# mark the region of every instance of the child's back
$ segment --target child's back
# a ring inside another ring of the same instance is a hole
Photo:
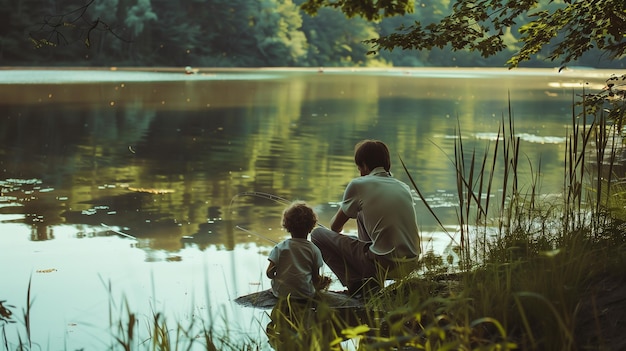
[[[318,248],[312,243],[306,239],[296,238],[290,238],[276,245],[270,254],[269,260],[275,263],[276,267],[276,272],[272,281],[272,291],[275,296],[280,297],[288,296],[290,293],[293,297],[300,298],[312,297],[315,293],[314,274],[318,273],[319,269],[323,264],[322,258]]]
[[[272,249],[268,258],[270,262],[266,274],[271,280],[273,294],[277,297],[285,297],[289,295],[298,298],[305,298],[313,296],[320,281],[319,269],[324,265],[320,250],[306,238],[317,222],[317,217],[313,210],[303,202],[294,202],[284,210],[282,224],[285,229],[291,234],[291,238],[281,242]]]

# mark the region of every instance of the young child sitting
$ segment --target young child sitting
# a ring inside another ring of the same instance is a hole
[[[271,280],[272,294],[277,297],[286,297],[290,295],[295,298],[303,299],[312,297],[316,291],[327,287],[330,282],[329,277],[320,277],[319,270],[324,263],[319,249],[311,242],[306,239],[318,221],[314,210],[301,201],[295,201],[283,211],[282,226],[291,234],[291,238],[285,240],[277,244],[271,251],[268,258],[269,262],[266,272],[267,277]]]

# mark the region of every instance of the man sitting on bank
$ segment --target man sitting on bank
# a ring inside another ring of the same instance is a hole
[[[318,226],[311,234],[311,240],[320,250],[324,260],[352,296],[362,295],[364,286],[371,288],[372,282],[375,287],[381,287],[390,272],[400,270],[405,274],[416,267],[420,251],[420,241],[413,198],[409,186],[403,182],[392,177],[390,170],[391,165],[388,147],[380,140],[363,140],[356,145],[354,159],[361,176],[350,181],[345,190],[340,207],[331,220],[330,229]],[[358,237],[340,234],[345,224],[351,218],[357,219]]]

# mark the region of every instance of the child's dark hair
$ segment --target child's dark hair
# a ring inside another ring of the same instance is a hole
[[[295,201],[283,211],[283,218],[282,225],[293,237],[300,238],[306,238],[315,226],[317,222],[317,216],[311,207],[309,207],[304,201]]]
[[[383,167],[389,173],[391,165],[389,151],[387,146],[384,142],[377,140],[371,140],[363,140],[356,144],[354,160],[356,165],[360,166],[364,164],[371,170],[377,167]]]

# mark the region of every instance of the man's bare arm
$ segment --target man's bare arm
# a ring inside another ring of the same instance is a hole
[[[273,279],[275,277],[276,273],[276,268],[277,268],[274,262],[270,261],[266,271],[266,275],[269,279]]]
[[[343,212],[341,208],[339,208],[337,212],[332,218],[330,224],[330,229],[338,233],[342,231],[343,227],[345,224],[349,219],[349,217]]]

